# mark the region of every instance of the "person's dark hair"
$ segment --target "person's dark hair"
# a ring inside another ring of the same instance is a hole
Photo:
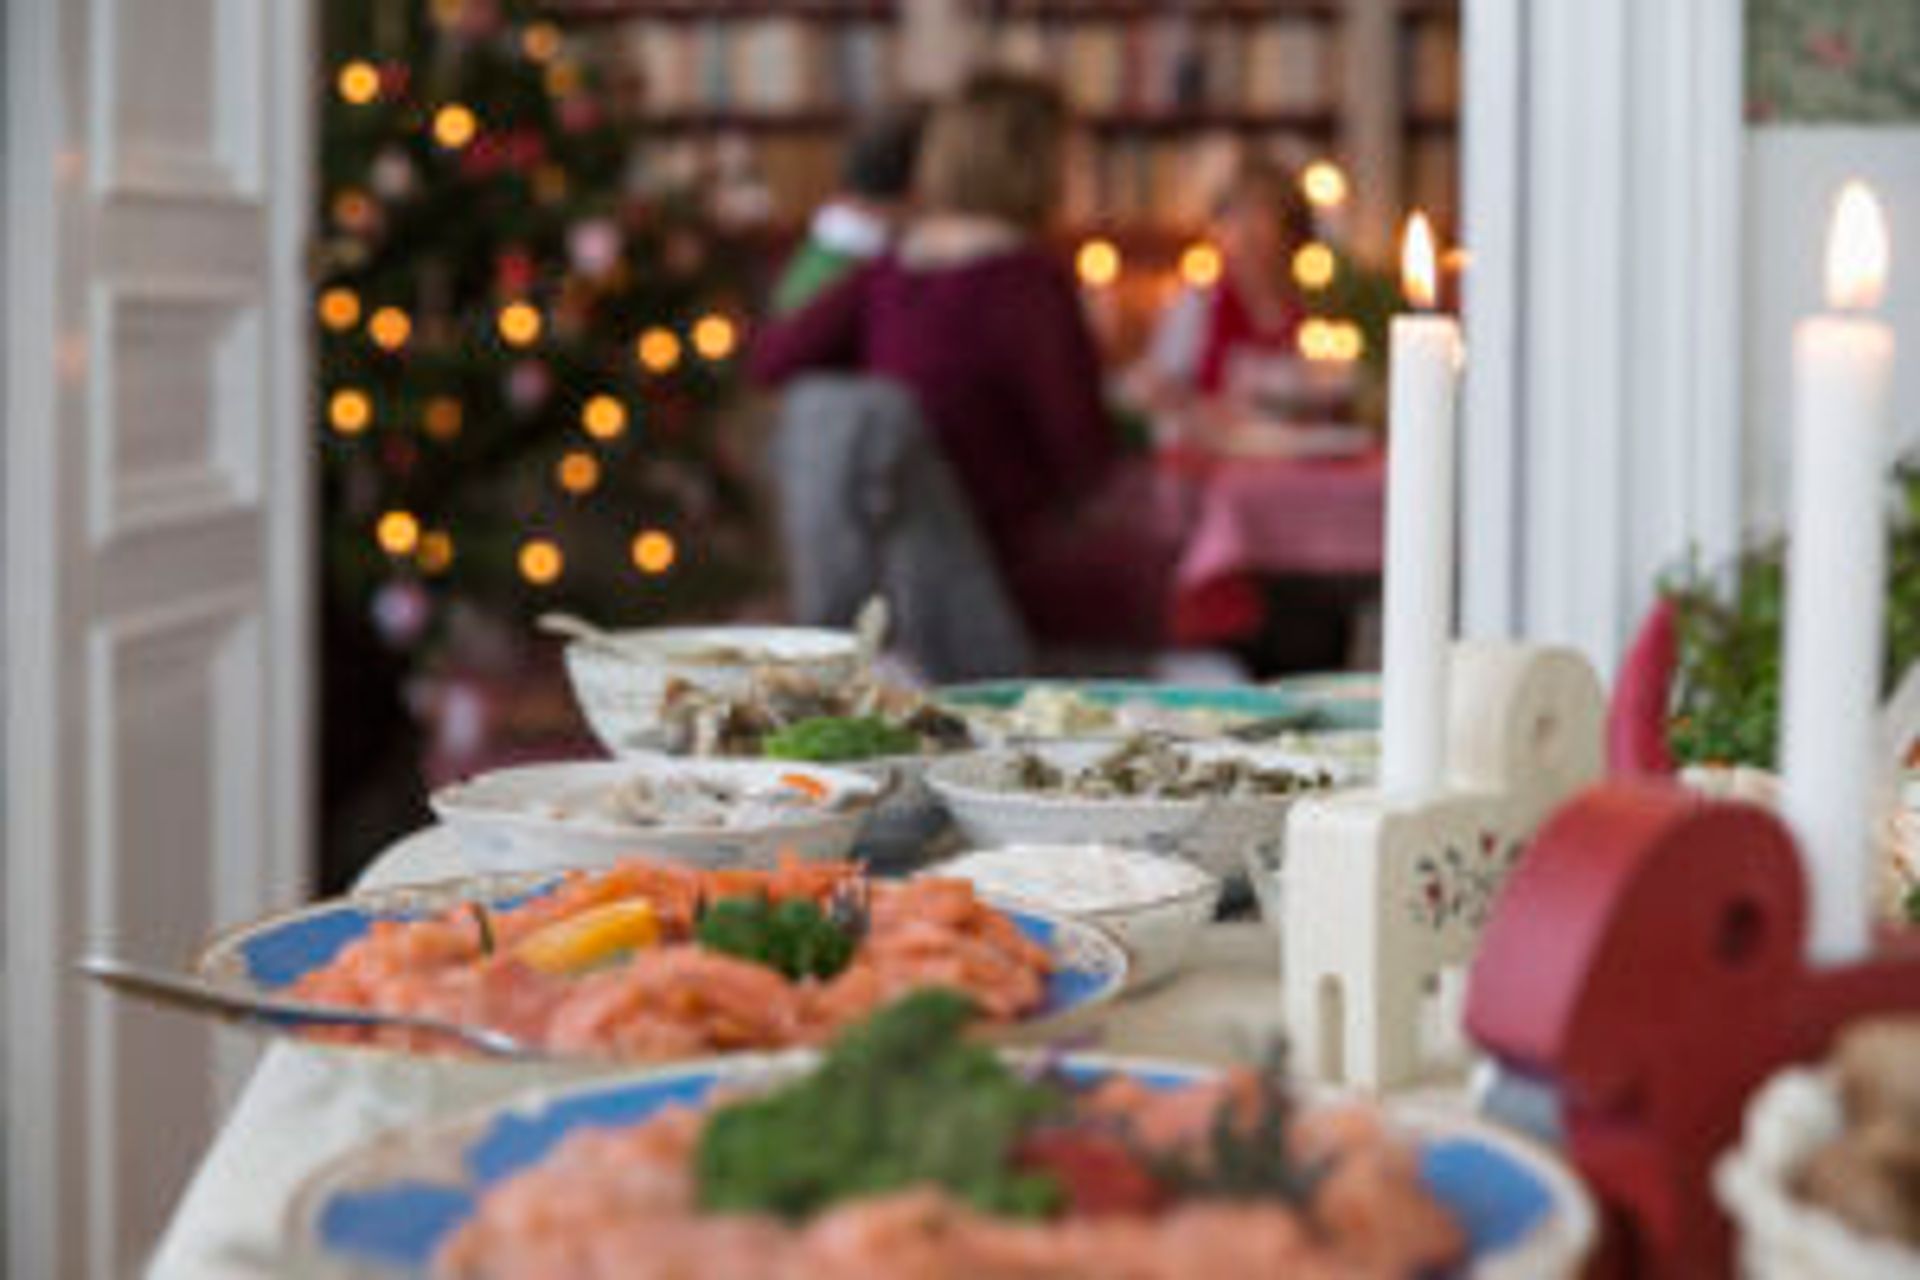
[[[1243,160],[1217,202],[1216,214],[1223,215],[1236,206],[1249,205],[1263,210],[1277,223],[1287,244],[1295,247],[1314,238],[1315,230],[1313,211],[1301,188],[1298,176],[1294,171],[1264,156],[1250,156]]]
[[[904,104],[874,112],[857,123],[842,162],[842,186],[853,195],[881,201],[903,200],[912,189],[926,111],[917,105]]]

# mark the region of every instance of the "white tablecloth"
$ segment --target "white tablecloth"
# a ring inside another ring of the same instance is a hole
[[[378,1088],[370,1087],[366,1060],[375,1057],[280,1043],[269,1048],[190,1183],[158,1247],[149,1275],[161,1280],[280,1276],[281,1224],[295,1190],[310,1170],[383,1130],[455,1106],[445,1092],[421,1080],[383,1074]],[[1108,1052],[1218,1062],[1242,1060],[1279,1032],[1278,937],[1261,924],[1214,925],[1204,934],[1191,967],[1170,982],[1122,1001],[1104,1012],[1098,1049]],[[466,873],[450,836],[436,828],[397,843],[362,879],[366,888],[445,878]]]

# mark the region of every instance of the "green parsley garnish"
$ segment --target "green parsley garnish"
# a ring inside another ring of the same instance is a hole
[[[856,916],[830,915],[812,901],[797,898],[772,905],[763,897],[725,898],[703,909],[695,925],[695,939],[701,946],[769,967],[796,981],[803,978],[829,979],[837,975],[850,963],[864,929],[864,921]]]
[[[842,717],[820,716],[800,720],[767,736],[762,742],[762,754],[768,758],[817,763],[869,760],[888,756],[914,754],[920,751],[920,737],[911,730],[891,724],[878,717]]]
[[[1064,1113],[1068,1098],[1057,1085],[1021,1079],[990,1048],[963,1040],[961,1031],[973,1013],[970,1000],[947,990],[925,990],[900,1000],[838,1040],[816,1072],[769,1094],[718,1109],[704,1128],[695,1161],[700,1203],[709,1211],[770,1213],[801,1219],[840,1201],[882,1194],[914,1185],[936,1185],[984,1212],[1017,1217],[1044,1217],[1062,1204],[1061,1186],[1050,1175],[1021,1169],[1014,1157],[1021,1138],[1039,1122]]]

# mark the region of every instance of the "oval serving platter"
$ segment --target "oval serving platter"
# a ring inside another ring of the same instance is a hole
[[[469,877],[379,890],[317,902],[225,931],[210,942],[192,964],[197,976],[217,985],[250,993],[275,993],[330,962],[341,949],[367,932],[377,920],[417,920],[468,902],[478,902],[496,910],[506,910],[552,891],[563,881],[560,875],[549,871]],[[1015,906],[985,899],[1010,918],[1024,935],[1048,950],[1054,962],[1041,1007],[1015,1023],[993,1024],[986,1029],[999,1038],[1019,1040],[1040,1032],[1058,1033],[1061,1022],[1112,1000],[1125,986],[1129,963],[1124,947],[1097,926],[1023,905]],[[404,1050],[375,1045],[331,1046],[384,1055],[420,1057]]]
[[[1231,685],[1189,685],[1127,680],[1007,680],[974,682],[941,687],[936,693],[941,702],[962,711],[970,707],[991,711],[1010,711],[1031,691],[1044,690],[1077,695],[1099,706],[1112,709],[1139,702],[1172,711],[1204,712],[1258,721],[1298,713],[1315,712],[1322,730],[1362,730],[1378,728],[1378,696],[1370,696],[1360,681],[1372,678],[1332,675],[1277,682],[1271,686]]]
[[[574,1130],[634,1125],[666,1106],[697,1104],[718,1086],[771,1086],[805,1071],[818,1056],[799,1052],[686,1065],[613,1082],[537,1092],[453,1119],[392,1133],[342,1155],[309,1175],[289,1205],[285,1235],[298,1273],[336,1280],[388,1280],[424,1276],[439,1244],[467,1220],[487,1188],[535,1164]],[[1579,1182],[1551,1156],[1502,1129],[1465,1115],[1388,1103],[1389,1115],[1418,1142],[1424,1180],[1470,1237],[1470,1258],[1458,1274],[1468,1280],[1510,1280],[1576,1276],[1596,1234],[1595,1210]],[[1074,1054],[1055,1061],[1068,1075],[1085,1081],[1123,1072],[1149,1088],[1172,1089],[1207,1077],[1204,1067]]]

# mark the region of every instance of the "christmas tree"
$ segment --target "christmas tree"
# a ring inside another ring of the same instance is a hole
[[[699,188],[637,182],[639,130],[617,112],[592,65],[535,6],[510,0],[334,0],[322,7],[328,75],[324,90],[316,296],[327,564],[337,599],[375,614],[391,643],[429,652],[455,606],[510,620],[562,606],[611,622],[716,611],[754,585],[746,487],[715,425],[739,343],[741,294]]]
[[[694,178],[656,179],[642,122],[622,113],[610,86],[619,72],[522,0],[331,0],[324,5],[314,273],[324,582],[323,715],[329,884],[419,815],[418,747],[402,692],[424,669],[473,666],[472,648],[527,656],[535,614],[561,607],[612,625],[720,615],[763,585],[748,483],[719,423],[742,333],[744,285],[732,264],[748,261],[715,225],[715,195]]]

